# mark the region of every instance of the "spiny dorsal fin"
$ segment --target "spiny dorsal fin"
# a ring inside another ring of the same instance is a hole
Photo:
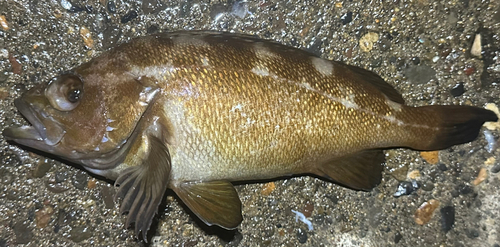
[[[354,75],[358,77],[362,81],[364,81],[374,86],[379,90],[391,100],[397,103],[401,104],[405,103],[403,98],[401,94],[392,86],[385,81],[378,75],[368,70],[358,67],[350,65],[342,64],[352,71]]]
[[[241,206],[241,202],[236,191],[231,183],[227,181],[212,181],[210,182],[185,182],[174,188],[174,190],[184,203],[203,221],[208,225],[217,225],[226,229],[234,229],[242,222]]]
[[[318,166],[313,173],[317,175],[325,177],[348,187],[355,189],[368,191],[379,184],[381,180],[383,167],[380,163],[384,163],[385,156],[382,150],[365,150],[360,152],[333,160]]]
[[[141,164],[134,164],[121,173],[115,183],[115,186],[119,186],[116,196],[116,198],[123,198],[120,209],[120,213],[128,212],[126,227],[135,222],[135,232],[137,236],[141,230],[143,239],[147,242],[146,234],[149,229],[155,214],[168,186],[171,168],[171,161],[168,149],[162,141],[156,137],[152,136],[148,136],[150,143],[150,149],[146,159],[142,160]]]

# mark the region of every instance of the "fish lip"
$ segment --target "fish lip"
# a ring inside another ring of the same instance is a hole
[[[41,141],[47,138],[46,132],[46,128],[42,122],[38,117],[33,107],[27,102],[21,98],[19,98],[14,100],[14,105],[18,110],[27,120],[32,126],[23,126],[16,129],[22,131],[23,129],[30,130],[34,138],[26,138],[30,136],[23,135],[22,138],[25,139],[30,139],[37,140]],[[20,139],[14,135],[9,138],[13,140],[15,139]],[[35,136],[35,133],[38,133],[38,136]],[[35,131],[31,130],[32,127]]]
[[[26,119],[31,125],[27,125],[19,127],[6,128],[2,133],[6,140],[10,140],[23,145],[30,146],[35,146],[39,147],[42,145],[48,146],[42,150],[53,149],[48,147],[55,147],[62,139],[66,132],[64,130],[56,121],[49,116],[45,117],[46,113],[35,104],[30,103],[28,100],[21,98],[14,100],[14,104],[18,110]],[[50,134],[49,136],[48,129],[50,129]]]

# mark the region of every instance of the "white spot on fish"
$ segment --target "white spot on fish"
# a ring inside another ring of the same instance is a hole
[[[273,52],[261,42],[257,42],[255,43],[254,44],[254,51],[256,55],[257,58],[261,60],[265,60],[275,58],[279,57],[278,56],[277,54]]]
[[[386,100],[386,104],[392,109],[396,111],[401,111],[402,107],[402,105],[391,100],[384,95],[384,96]]]
[[[266,67],[261,66],[258,66],[254,67],[251,71],[255,74],[261,76],[269,76],[270,74],[270,73]]]
[[[347,109],[348,108],[358,109],[358,105],[356,104],[354,100],[355,96],[354,94],[350,94],[349,97],[349,99],[341,99],[340,103],[344,105]]]
[[[109,140],[107,136],[105,135],[103,135],[101,142],[102,143],[108,142]]]
[[[311,61],[315,69],[321,74],[325,76],[331,76],[333,73],[333,64],[331,61],[316,57],[311,57]]]
[[[107,129],[105,130],[109,132],[114,130],[115,128],[108,126],[105,128]]]
[[[206,67],[210,66],[208,57],[202,57],[201,59],[202,65]]]
[[[242,104],[238,104],[234,106],[233,106],[230,111],[230,112],[234,112],[236,110],[241,110],[243,106]]]
[[[199,37],[201,36],[185,34],[184,35],[180,35],[176,37],[171,37],[173,42],[173,45],[176,46],[190,46],[201,47],[205,47],[209,46],[209,43],[208,43],[202,39],[203,36]]]

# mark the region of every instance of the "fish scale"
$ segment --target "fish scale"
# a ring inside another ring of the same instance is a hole
[[[406,106],[400,94],[376,74],[360,68],[320,58],[304,51],[246,35],[203,31],[181,31],[137,38],[108,51],[47,83],[40,84],[15,101],[16,106],[33,126],[11,127],[4,130],[3,134],[7,140],[52,154],[81,165],[89,171],[116,181],[117,197],[122,198],[120,213],[128,212],[127,225],[134,224],[136,234],[144,238],[167,188],[172,189],[194,214],[208,225],[215,225],[228,229],[235,229],[242,220],[240,199],[231,182],[270,179],[298,174],[313,174],[354,189],[370,190],[380,182],[384,159],[383,148],[406,147],[421,150],[437,150],[474,140],[484,122],[499,120],[493,112],[473,106],[432,106],[414,107]]]

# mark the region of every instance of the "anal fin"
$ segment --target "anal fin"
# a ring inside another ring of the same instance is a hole
[[[382,150],[374,149],[372,150],[364,150],[357,153],[332,160],[318,165],[313,172],[314,174],[325,177],[345,186],[355,189],[362,190],[370,190],[379,184],[381,180],[383,167],[382,164],[385,160],[385,156]]]
[[[233,185],[227,181],[211,181],[209,182],[184,182],[174,188],[174,190],[183,202],[203,221],[208,225],[217,225],[226,229],[234,229],[242,222],[241,206],[241,202]]]
[[[147,155],[144,159],[134,159],[139,164],[128,164],[132,166],[122,171],[114,185],[119,186],[116,197],[123,199],[120,209],[120,213],[128,212],[126,227],[135,222],[135,234],[138,235],[140,231],[144,240],[146,240],[146,234],[149,229],[155,214],[168,186],[171,168],[171,161],[168,149],[164,143],[158,138],[154,136],[147,136],[149,143],[149,151]]]

